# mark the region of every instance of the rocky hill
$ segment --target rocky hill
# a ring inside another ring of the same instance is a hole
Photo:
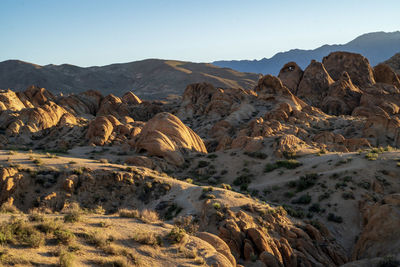
[[[400,53],[398,53],[386,61],[383,63],[385,63],[391,67],[397,74],[400,74]]]
[[[282,65],[290,61],[294,61],[302,68],[307,67],[311,60],[316,60],[321,61],[323,57],[332,52],[339,51],[343,51],[359,53],[363,54],[369,61],[374,66],[379,63],[384,61],[400,51],[400,31],[395,32],[375,32],[362,35],[351,41],[345,44],[336,45],[325,45],[315,49],[311,50],[294,49],[286,52],[280,52],[270,58],[264,58],[260,60],[244,60],[222,61],[216,61],[212,64],[222,67],[226,67],[241,71],[277,75]]]
[[[67,64],[42,66],[15,60],[0,62],[0,88],[8,88],[14,90],[22,90],[32,85],[43,87],[54,93],[79,93],[88,90],[96,89],[105,94],[114,94],[120,96],[126,92],[134,90],[137,95],[146,99],[160,99],[172,95],[181,95],[187,84],[206,81],[217,87],[230,88],[229,87],[251,89],[259,78],[258,74],[242,73],[230,69],[217,67],[210,64],[166,60],[150,59],[141,61],[96,67],[84,68]]]
[[[367,59],[360,54],[337,52],[325,56],[321,62],[313,61],[304,70],[292,61],[281,67],[278,77],[265,74],[251,91],[238,88],[217,88],[208,83],[188,84],[181,98],[164,101],[143,101],[131,91],[120,97],[91,91],[65,96],[56,96],[43,88],[32,86],[22,92],[0,91],[0,200],[1,208],[0,241],[6,249],[0,258],[2,265],[49,265],[70,260],[72,265],[95,266],[179,266],[209,265],[215,266],[398,266],[400,262],[400,179],[400,79],[390,66],[383,64],[372,67]]]

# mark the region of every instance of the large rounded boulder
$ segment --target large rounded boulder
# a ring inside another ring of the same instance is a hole
[[[203,153],[207,153],[207,151],[203,141],[195,132],[185,125],[175,116],[166,112],[158,114],[146,123],[138,137],[137,141],[135,143],[136,150],[141,151],[145,151],[150,155],[162,157],[172,164],[180,165],[184,164],[183,151],[193,151]]]
[[[322,62],[331,77],[335,80],[339,80],[341,76],[343,71],[346,71],[349,75],[354,84],[361,87],[367,87],[373,85],[375,81],[372,68],[369,63],[368,59],[363,56],[359,54],[347,52],[334,52],[323,58]]]

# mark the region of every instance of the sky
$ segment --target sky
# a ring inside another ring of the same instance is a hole
[[[340,44],[345,43],[364,33],[379,31],[390,32],[400,30],[400,20],[398,14],[400,7],[400,0],[356,0],[316,1],[282,0],[278,1],[258,0],[142,0],[0,0],[0,60],[17,59],[41,65],[67,63],[82,66],[104,65],[121,62],[128,62],[150,58],[171,59],[198,62],[210,62],[218,60],[269,58],[276,53],[296,48],[305,49],[313,49],[325,44]]]

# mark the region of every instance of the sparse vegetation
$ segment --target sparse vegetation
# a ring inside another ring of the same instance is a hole
[[[293,159],[289,159],[287,160],[279,160],[274,163],[275,164],[270,163],[266,164],[265,169],[264,167],[264,172],[270,172],[274,170],[279,168],[294,169],[302,165],[302,163],[297,160]]]
[[[147,223],[151,223],[158,222],[159,220],[159,216],[157,212],[153,211],[147,209],[140,211],[136,209],[120,209],[119,211],[119,215],[120,217],[129,218],[134,218],[139,219],[144,222]]]
[[[265,159],[269,156],[268,155],[262,152],[244,152],[244,154],[250,157],[260,159]]]
[[[13,217],[7,222],[2,222],[0,225],[0,244],[12,244],[25,245],[29,247],[37,248],[44,244],[44,237],[42,233],[41,233],[32,226],[28,224],[21,219],[18,219]]]
[[[62,244],[64,245],[68,245],[72,243],[75,239],[75,235],[70,230],[62,229],[57,229],[54,231],[54,235],[57,241]]]
[[[203,168],[208,166],[209,164],[209,162],[207,161],[202,160],[198,162],[198,164],[197,168]]]
[[[162,245],[162,238],[158,235],[152,232],[137,232],[132,235],[133,240],[141,244],[143,244],[153,246],[158,246]]]
[[[74,263],[75,257],[73,253],[68,251],[69,250],[62,249],[59,253],[59,266],[62,267],[73,267],[74,265]]]
[[[170,232],[168,235],[169,240],[173,243],[179,243],[183,240],[186,235],[186,231],[182,228],[175,226]]]
[[[377,266],[380,267],[396,267],[400,266],[400,261],[395,259],[395,257],[391,255],[387,255],[389,256],[386,256],[382,259],[379,262]]]
[[[304,194],[306,195],[303,195],[296,199],[291,202],[294,204],[300,204],[305,205],[311,203],[312,197],[308,194]]]
[[[365,157],[367,159],[371,161],[373,161],[377,160],[379,155],[377,154],[379,153],[370,152],[366,154]]]
[[[337,223],[341,223],[343,222],[343,218],[340,216],[338,216],[332,213],[329,213],[327,218],[329,222],[330,221]]]

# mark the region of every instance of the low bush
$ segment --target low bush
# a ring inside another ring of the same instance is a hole
[[[75,235],[70,230],[62,229],[58,229],[54,231],[54,235],[57,241],[62,244],[64,245],[68,245],[72,243],[75,239]]]
[[[298,192],[303,191],[315,185],[319,175],[316,173],[310,173],[312,174],[307,174],[303,176],[302,175],[298,181],[297,180],[296,187]]]
[[[73,267],[74,265],[74,258],[75,260],[74,254],[64,249],[62,249],[59,253],[59,266],[62,267]]]
[[[172,243],[179,243],[183,240],[186,235],[186,231],[182,228],[175,226],[170,232],[168,235],[168,237]]]
[[[153,246],[158,246],[162,245],[162,238],[158,235],[152,232],[137,232],[132,235],[133,240],[141,244]]]
[[[265,169],[264,167],[264,172],[270,172],[274,170],[279,168],[294,169],[302,165],[302,163],[297,160],[293,159],[288,159],[286,160],[279,160],[274,163],[275,164],[270,163],[266,164]]]
[[[330,221],[337,223],[341,223],[343,222],[343,218],[340,216],[338,216],[332,213],[329,213],[327,218],[329,222]]]
[[[261,159],[265,159],[269,156],[268,155],[262,152],[244,152],[244,154],[250,157],[255,158]]]
[[[310,203],[311,203],[312,199],[312,197],[308,194],[304,194],[306,195],[303,195],[296,199],[291,202],[294,204],[299,204],[306,205]]]
[[[0,226],[0,244],[11,244],[22,245],[35,248],[39,247],[44,244],[44,235],[37,230],[32,226],[28,224],[21,219],[11,218],[10,221],[1,223]]]

